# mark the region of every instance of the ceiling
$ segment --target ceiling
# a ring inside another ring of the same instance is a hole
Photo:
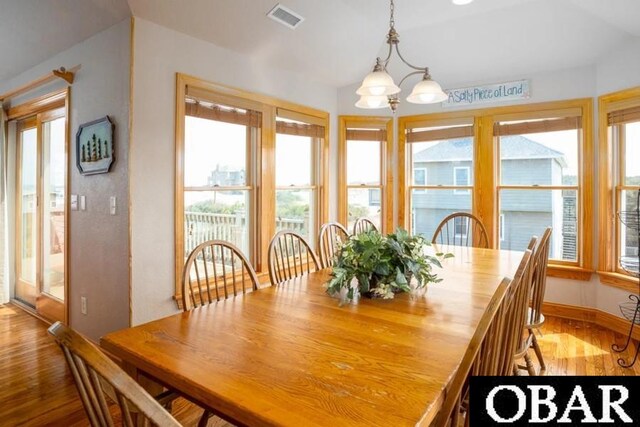
[[[468,6],[455,6],[448,0],[396,0],[396,29],[400,34],[402,55],[417,66],[430,66],[432,75],[442,83],[490,80],[498,77],[592,64],[615,45],[640,36],[640,0],[476,0]],[[253,60],[268,66],[284,68],[308,75],[310,79],[338,87],[358,82],[374,64],[376,56],[385,54],[389,15],[389,0],[188,0],[128,0],[134,15],[251,56]],[[291,30],[265,17],[266,13],[279,1],[307,19],[295,30]],[[396,57],[390,68],[401,74]]]
[[[388,29],[389,0],[127,0],[90,0],[0,0],[0,58],[11,58],[11,62],[0,60],[0,81],[15,75],[123,19],[131,13],[136,16],[250,56],[255,63],[305,74],[311,80],[338,87],[356,83],[373,66],[376,56],[386,55],[385,35]],[[443,84],[489,80],[502,76],[519,75],[591,64],[619,44],[640,36],[640,0],[476,0],[468,6],[455,6],[448,0],[396,0],[396,28],[400,34],[402,55],[417,66],[430,66],[432,76]],[[264,16],[279,1],[307,19],[295,30],[289,30]],[[403,71],[396,57],[390,67],[392,73],[399,76]]]
[[[130,15],[130,10],[125,0],[0,0],[0,83],[7,80],[111,26]]]

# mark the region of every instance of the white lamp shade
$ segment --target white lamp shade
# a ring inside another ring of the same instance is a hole
[[[364,96],[385,96],[399,93],[401,89],[395,84],[391,76],[386,71],[373,71],[365,77],[360,88],[355,92],[359,95]]]
[[[368,109],[378,109],[388,107],[389,103],[387,95],[377,96],[368,96],[364,95],[356,102],[355,106],[359,108]]]
[[[415,85],[411,94],[407,98],[408,102],[416,104],[427,104],[443,102],[448,99],[448,95],[444,92],[438,83],[430,79],[426,79],[419,82]]]

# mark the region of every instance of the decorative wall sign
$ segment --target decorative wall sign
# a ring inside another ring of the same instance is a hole
[[[448,95],[448,99],[442,103],[444,107],[465,106],[487,103],[493,103],[511,100],[526,99],[530,98],[530,87],[529,80],[521,80],[518,81],[470,87],[444,90]]]
[[[80,126],[76,135],[76,147],[77,165],[81,174],[88,175],[104,173],[108,172],[114,161],[114,142],[113,138],[114,130],[114,126],[107,115],[97,120],[87,123]]]

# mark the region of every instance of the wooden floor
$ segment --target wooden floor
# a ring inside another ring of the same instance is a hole
[[[0,424],[10,426],[51,426],[62,425],[68,427],[89,425],[71,377],[60,351],[46,332],[47,325],[13,306],[0,306],[0,407]],[[622,369],[616,362],[619,355],[610,350],[611,342],[624,343],[623,336],[587,322],[554,318],[548,318],[539,340],[547,362],[547,375],[640,375],[640,361],[631,369]],[[174,406],[174,414],[181,424],[195,426],[201,413],[196,407],[180,399]],[[222,425],[219,421],[211,420],[209,426]],[[622,353],[622,357],[629,357],[629,353]]]

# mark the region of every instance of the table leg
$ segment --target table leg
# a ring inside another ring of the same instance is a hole
[[[130,376],[139,384],[152,396],[156,396],[163,392],[164,388],[159,384],[146,376],[133,365],[125,361],[122,361],[122,367],[125,372]],[[138,417],[137,412],[135,412],[132,414],[134,425],[139,426],[143,426],[145,425],[143,417]]]

